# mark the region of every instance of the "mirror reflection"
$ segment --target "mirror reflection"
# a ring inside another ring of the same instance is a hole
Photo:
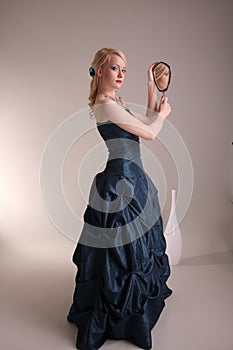
[[[157,87],[160,92],[163,92],[167,91],[168,88],[170,83],[171,75],[171,71],[170,66],[166,63],[161,61],[161,62],[156,63],[153,69],[153,75],[155,83]]]

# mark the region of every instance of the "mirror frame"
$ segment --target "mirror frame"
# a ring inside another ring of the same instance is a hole
[[[160,92],[164,92],[167,91],[170,84],[171,78],[171,70],[170,65],[164,62],[164,61],[160,61],[156,63],[152,71],[153,75],[153,77],[155,84],[157,88]],[[154,71],[157,65],[160,64],[161,64],[161,63],[167,66],[169,70],[169,78],[168,83],[166,89],[160,89],[158,85],[157,84],[155,77]]]

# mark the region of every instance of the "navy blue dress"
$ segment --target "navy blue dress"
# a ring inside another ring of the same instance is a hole
[[[173,293],[166,283],[170,273],[170,269],[167,255],[165,254],[166,244],[163,232],[163,225],[158,198],[158,190],[144,170],[141,160],[140,151],[140,142],[138,137],[124,130],[112,122],[97,123],[97,128],[107,147],[109,154],[105,169],[95,176],[90,190],[89,201],[84,214],[84,223],[82,232],[73,255],[73,262],[77,267],[76,284],[73,296],[73,302],[67,317],[68,321],[76,324],[78,329],[76,347],[81,350],[99,349],[107,339],[125,339],[143,349],[152,349],[151,331],[158,319],[165,304],[164,300]]]

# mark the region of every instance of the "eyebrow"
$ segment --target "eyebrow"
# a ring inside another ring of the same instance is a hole
[[[119,67],[120,67],[120,65],[115,63],[111,63],[111,65],[115,65]],[[121,68],[128,68],[125,66],[123,67]]]

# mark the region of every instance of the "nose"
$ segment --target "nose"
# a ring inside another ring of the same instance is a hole
[[[122,72],[120,68],[118,71],[118,77],[122,77],[122,75],[123,77]]]

